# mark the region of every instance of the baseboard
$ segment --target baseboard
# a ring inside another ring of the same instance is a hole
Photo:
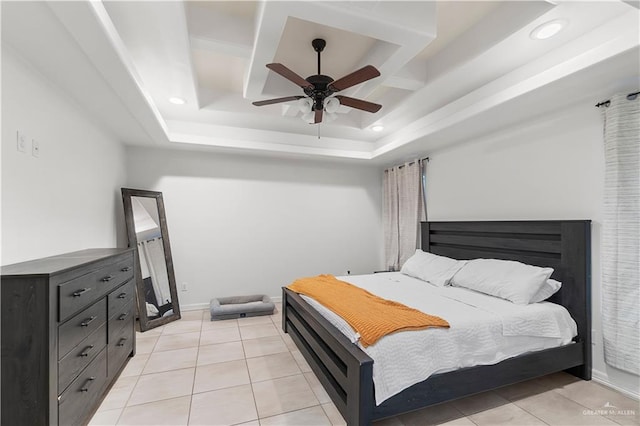
[[[200,310],[204,310],[209,309],[210,305],[210,303],[206,302],[204,303],[199,303],[183,305],[182,303],[180,306],[180,310],[184,312],[191,311]],[[277,297],[272,296],[271,299],[274,303],[280,303],[282,302],[282,298],[281,296],[277,296]]]
[[[613,389],[635,400],[640,401],[640,394],[634,392],[620,387],[611,383],[609,380],[608,376],[604,373],[594,369],[592,369],[592,380],[593,380],[603,385]]]
[[[205,310],[209,308],[210,304],[208,303],[198,303],[194,304],[190,304],[186,305],[181,304],[179,309],[183,312],[199,310]]]

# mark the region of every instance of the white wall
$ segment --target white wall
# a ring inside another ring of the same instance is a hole
[[[339,275],[374,272],[382,266],[381,186],[382,174],[380,169],[344,163],[333,164],[295,159],[282,159],[129,147],[127,151],[128,185],[133,188],[163,191],[180,304],[187,308],[208,304],[211,298],[235,295],[264,294],[274,297],[281,297],[281,287],[298,277],[327,273]],[[187,283],[187,292],[180,291],[183,283]]]
[[[428,187],[428,220],[513,220],[536,219],[592,219],[592,314],[594,335],[593,360],[594,377],[637,396],[639,392],[639,378],[608,366],[604,362],[602,343],[600,289],[601,281],[600,248],[604,171],[604,156],[600,112],[590,104],[576,107],[535,120],[512,129],[506,129],[496,134],[432,154],[427,173]]]
[[[8,48],[2,45],[2,149],[1,194],[2,207],[1,236],[2,242],[1,261],[3,265],[91,247],[115,247],[120,240],[126,248],[126,241],[121,233],[123,218],[119,189],[125,181],[124,149],[121,143],[103,131],[68,98]],[[15,133],[19,130],[28,136],[27,152],[18,152]],[[40,155],[37,159],[31,153],[31,137],[40,143]]]

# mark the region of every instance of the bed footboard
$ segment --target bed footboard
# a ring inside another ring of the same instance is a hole
[[[456,399],[563,370],[583,367],[585,358],[584,341],[574,342],[564,346],[529,353],[505,360],[497,364],[476,366],[434,375],[422,382],[417,383],[376,406],[374,400],[374,389],[372,376],[373,360],[349,340],[297,294],[283,287],[283,328],[292,338],[349,426],[369,425],[374,421]]]
[[[338,409],[349,425],[371,425],[374,402],[372,370],[373,360],[353,344],[316,311],[309,309],[299,295],[283,287],[283,296],[282,305],[283,311],[282,322],[283,330],[289,334],[296,344]]]

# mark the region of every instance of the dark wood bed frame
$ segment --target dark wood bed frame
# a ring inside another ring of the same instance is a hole
[[[422,247],[424,251],[459,259],[488,258],[515,260],[534,265],[553,267],[555,271],[552,277],[562,282],[562,289],[549,300],[565,307],[577,323],[578,334],[572,343],[561,347],[538,351],[511,358],[494,365],[476,366],[434,375],[375,406],[372,372],[373,360],[334,327],[296,293],[283,287],[283,328],[291,337],[349,425],[368,425],[374,421],[563,370],[585,380],[591,380],[590,247],[590,221],[483,221],[479,222],[422,222]]]

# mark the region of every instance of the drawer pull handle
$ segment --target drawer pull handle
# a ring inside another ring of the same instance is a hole
[[[94,348],[94,345],[88,345],[80,355],[80,357],[86,357],[88,356],[90,351]]]
[[[118,320],[123,321],[126,319],[129,314],[129,312],[128,312],[121,314],[118,319]]]
[[[83,289],[76,291],[71,295],[74,297],[79,297],[83,295],[85,293],[91,290],[91,288],[83,288]]]
[[[121,270],[121,272],[127,272],[131,270],[132,269],[131,266],[125,266],[127,267],[123,267]]]
[[[120,347],[124,346],[125,342],[126,342],[127,338],[121,338],[119,342],[118,342],[116,346]]]
[[[118,299],[122,299],[126,298],[127,293],[123,292],[124,293],[120,293],[117,297]]]
[[[116,277],[113,275],[109,275],[107,276],[102,278],[101,280],[102,282],[106,282],[110,281],[114,278]]]
[[[84,387],[79,390],[82,392],[88,392],[89,388],[89,385],[97,378],[92,376],[93,377],[89,377],[85,383]]]
[[[96,316],[91,316],[90,318],[86,319],[85,320],[85,321],[80,324],[82,327],[86,327],[98,317]]]

